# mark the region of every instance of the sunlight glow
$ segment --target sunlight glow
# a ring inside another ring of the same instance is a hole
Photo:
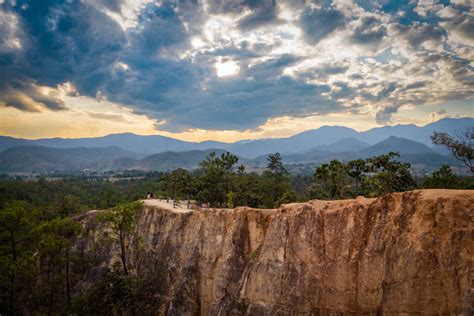
[[[238,64],[234,61],[227,61],[225,62],[219,62],[215,64],[216,69],[218,77],[223,77],[235,75],[239,72],[240,68]]]

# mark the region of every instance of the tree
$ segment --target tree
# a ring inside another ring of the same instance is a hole
[[[284,176],[288,173],[286,169],[283,164],[281,155],[278,152],[274,154],[270,154],[267,158],[267,169],[271,174],[274,180],[273,195],[273,199],[274,203],[279,200],[283,193],[281,187],[281,183]]]
[[[1,247],[1,265],[2,275],[6,275],[8,279],[8,314],[16,314],[17,310],[17,294],[18,280],[31,271],[34,267],[33,254],[31,250],[27,245],[32,238],[31,230],[34,224],[31,210],[29,210],[26,202],[22,201],[12,201],[6,203],[0,213],[0,240],[7,240],[5,247]]]
[[[474,138],[474,128],[469,128],[464,131],[459,137],[455,138],[446,133],[438,132],[433,132],[431,139],[434,144],[438,145],[442,145],[448,148],[456,159],[463,162],[470,170],[472,172],[474,172],[474,167],[472,162],[474,159],[474,149],[472,145]]]
[[[59,212],[60,217],[65,217],[70,215],[76,212],[80,211],[81,208],[79,199],[75,196],[70,194],[61,194],[58,203],[57,207]]]
[[[322,191],[313,190],[313,195],[320,197],[327,197],[333,199],[339,199],[345,197],[345,187],[347,186],[348,182],[347,174],[348,170],[348,166],[342,162],[338,160],[333,160],[328,164],[323,164],[318,167],[315,172],[314,175],[315,182],[320,184],[322,187]]]
[[[225,192],[224,187],[221,185],[225,178],[225,170],[224,165],[220,157],[216,156],[215,152],[212,152],[200,164],[200,176],[198,185],[199,189],[198,199],[203,202],[210,203],[214,207],[225,202]]]
[[[234,165],[238,162],[238,157],[228,152],[221,154],[221,156],[220,160],[222,164],[224,169],[225,179],[225,188],[224,188],[226,199],[226,207],[232,207],[228,205],[229,200],[229,196],[230,178],[232,174],[232,169]],[[233,201],[231,198],[231,200],[233,206]],[[232,198],[233,196],[233,192],[232,194]]]
[[[234,208],[234,193],[231,191],[227,193],[226,198],[226,207],[229,208]]]
[[[356,194],[360,194],[364,174],[368,172],[367,161],[362,159],[358,159],[356,160],[352,160],[347,163],[347,172],[350,177],[354,180]]]
[[[38,234],[39,238],[38,252],[41,260],[41,266],[45,266],[49,288],[48,303],[48,314],[51,315],[54,305],[54,298],[57,294],[58,286],[63,282],[63,276],[66,286],[66,292],[67,306],[69,307],[71,303],[70,269],[71,257],[71,245],[73,240],[81,231],[81,225],[69,217],[67,218],[57,218],[39,225],[35,230]]]
[[[447,165],[443,165],[439,170],[433,172],[432,176],[427,178],[424,183],[424,186],[428,188],[456,188],[459,184],[455,176],[452,172],[451,168]]]
[[[237,175],[235,179],[235,197],[233,196],[235,205],[238,206],[249,205],[250,196],[249,193],[249,177],[246,173],[244,165],[240,165],[237,170]]]
[[[128,240],[131,236],[135,228],[138,221],[139,215],[139,211],[142,206],[140,202],[131,202],[129,203],[122,203],[115,207],[107,211],[100,215],[99,219],[103,221],[111,223],[113,233],[120,243],[122,267],[125,275],[129,274],[127,267],[126,258],[127,257],[126,250]]]
[[[399,153],[394,152],[390,152],[387,154],[373,157],[366,160],[368,175],[364,176],[362,185],[367,195],[373,196],[377,196],[393,192],[405,191],[416,184],[410,172],[411,165],[408,163],[403,163],[397,160],[394,160],[395,157],[400,157]]]
[[[74,309],[74,314],[81,315],[134,315],[135,304],[142,298],[137,292],[141,280],[136,276],[130,276],[124,275],[115,267],[108,269],[102,277],[96,281],[86,293],[75,300]]]
[[[173,171],[169,176],[169,188],[172,193],[173,197],[173,207],[178,202],[184,193],[189,197],[189,190],[191,179],[188,171],[184,169],[180,168]]]
[[[166,194],[166,202],[169,203],[170,193],[170,174],[168,173],[164,173],[166,174],[162,174],[160,178],[160,181],[164,182],[165,190],[164,190]]]

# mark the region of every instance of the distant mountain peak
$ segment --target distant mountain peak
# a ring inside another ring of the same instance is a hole
[[[32,140],[4,137],[0,137],[0,152],[8,148],[23,145],[37,145],[56,148],[89,147],[105,147],[116,146],[132,152],[139,153],[152,154],[167,151],[174,151],[205,150],[211,148],[227,150],[242,157],[251,158],[276,152],[285,153],[304,153],[319,146],[340,145],[354,143],[352,148],[356,150],[357,146],[368,147],[361,143],[355,144],[356,140],[371,145],[387,139],[394,143],[397,139],[390,136],[407,139],[430,146],[432,146],[430,136],[435,131],[451,133],[457,133],[465,128],[474,126],[474,118],[446,118],[421,127],[411,124],[387,126],[374,128],[367,131],[359,132],[349,127],[334,125],[326,125],[299,133],[289,137],[243,140],[232,143],[227,143],[209,140],[210,141],[196,142],[184,141],[161,135],[140,135],[132,133],[118,133],[100,137],[80,138],[55,138]]]
[[[401,137],[393,136],[389,136],[389,137],[373,145],[366,149],[364,149],[364,153],[372,155],[376,155],[385,154],[389,152],[397,152],[401,154],[414,154],[431,153],[435,152],[430,148],[424,144],[419,142]]]

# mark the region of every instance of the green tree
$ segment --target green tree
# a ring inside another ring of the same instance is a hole
[[[370,175],[363,178],[363,186],[367,195],[372,196],[377,196],[393,192],[399,192],[408,190],[410,188],[415,186],[416,184],[410,172],[411,165],[408,163],[404,163],[393,159],[400,156],[399,153],[391,152],[387,154],[373,157],[366,160],[367,164],[367,169]]]
[[[342,162],[338,160],[333,160],[328,164],[323,164],[319,166],[316,170],[314,174],[314,178],[317,185],[312,194],[313,196],[321,198],[339,199],[345,197],[345,191],[348,184],[348,166]]]
[[[120,244],[122,267],[125,275],[129,274],[127,267],[127,252],[126,250],[128,241],[134,232],[139,216],[139,212],[142,206],[141,202],[130,202],[128,203],[122,203],[115,207],[102,213],[98,218],[102,221],[110,223],[114,236]]]
[[[57,204],[58,212],[61,217],[65,217],[77,212],[81,210],[80,200],[75,196],[71,194],[64,194],[66,195],[61,194],[59,200]]]
[[[71,218],[57,218],[39,225],[35,230],[38,233],[39,239],[38,251],[41,264],[46,270],[47,282],[49,288],[48,303],[48,314],[52,314],[54,303],[54,298],[58,296],[57,292],[61,287],[62,282],[65,282],[67,307],[69,308],[71,303],[70,265],[72,259],[71,252],[72,241],[78,236],[81,230],[82,226]]]
[[[452,172],[451,168],[447,165],[443,165],[440,169],[436,171],[429,177],[424,181],[424,186],[428,188],[456,188],[460,185],[456,177]]]
[[[198,186],[199,190],[198,199],[203,202],[210,203],[214,207],[224,203],[225,201],[225,189],[222,184],[225,178],[225,170],[224,165],[220,157],[216,156],[215,152],[212,152],[200,164],[200,174]]]
[[[274,154],[270,154],[267,158],[267,171],[269,171],[271,176],[273,179],[273,202],[278,203],[284,192],[284,187],[283,189],[282,182],[286,181],[285,176],[289,173],[286,169],[283,164],[282,157],[278,152]]]
[[[160,182],[163,182],[164,184],[167,204],[169,201],[171,193],[171,185],[170,173],[164,173],[160,178]]]
[[[189,200],[190,187],[191,183],[191,178],[188,171],[184,169],[180,168],[173,171],[169,176],[169,188],[172,194],[173,198],[173,205],[175,206],[177,201],[179,201],[185,194]]]
[[[249,177],[246,173],[244,165],[240,165],[237,170],[237,174],[235,178],[235,192],[234,201],[236,206],[245,206],[249,205],[250,198],[249,189]]]
[[[30,272],[35,268],[34,261],[34,254],[30,244],[32,237],[32,230],[34,223],[34,219],[27,203],[23,201],[12,201],[5,203],[3,208],[0,212],[0,240],[2,240],[0,251],[0,258],[1,262],[0,269],[2,277],[6,282],[2,282],[3,286],[6,286],[8,290],[8,309],[3,311],[10,314],[15,314],[18,312],[17,299],[17,290],[22,279],[26,283]]]
[[[105,274],[96,282],[92,286],[85,294],[75,300],[73,310],[76,314],[83,315],[133,315],[136,303],[141,299],[137,292],[141,280],[135,276],[125,275],[115,268],[107,270]]]
[[[221,154],[221,156],[220,160],[223,166],[225,179],[224,182],[224,190],[226,198],[226,207],[232,207],[227,204],[229,194],[231,181],[231,177],[233,173],[232,170],[233,166],[238,162],[238,157],[228,152]],[[233,200],[232,203],[233,205]]]
[[[353,179],[355,188],[355,193],[356,195],[361,193],[362,182],[364,176],[368,171],[367,161],[362,159],[358,159],[356,160],[352,160],[347,163],[347,172],[349,176]]]
[[[437,145],[442,145],[448,148],[456,159],[463,162],[470,170],[472,172],[474,172],[474,167],[472,162],[474,159],[474,149],[472,144],[474,140],[474,128],[469,128],[464,131],[459,137],[455,138],[446,133],[438,132],[434,132],[431,137],[433,143]]]
[[[227,193],[226,207],[229,208],[234,208],[234,193],[231,191]]]

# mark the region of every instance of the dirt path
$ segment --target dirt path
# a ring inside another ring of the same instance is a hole
[[[142,201],[146,204],[146,205],[159,207],[170,211],[176,213],[188,213],[194,211],[191,209],[187,209],[187,201],[185,201],[181,202],[179,206],[173,207],[172,201],[171,199],[169,203],[164,199],[146,199]]]

